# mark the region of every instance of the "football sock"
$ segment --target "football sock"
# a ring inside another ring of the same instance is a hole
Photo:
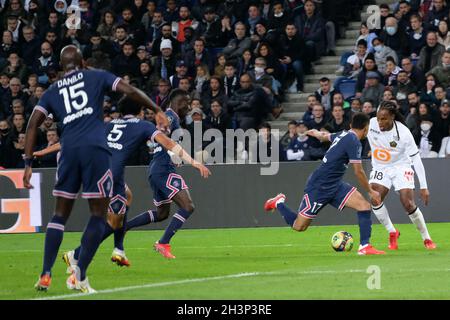
[[[363,247],[364,246],[370,243],[372,221],[371,220],[371,212],[372,211],[369,210],[365,211],[358,211],[357,216],[358,214],[358,219],[360,234],[360,243]]]
[[[135,217],[131,220],[126,223],[126,226],[125,230],[127,231],[134,228],[141,226],[142,226],[155,222],[157,222],[157,216],[156,211],[151,210],[145,211],[147,212],[142,213]]]
[[[103,235],[102,242],[106,239],[113,233],[114,233],[114,229],[107,223],[105,221],[105,230]],[[74,259],[78,260],[79,258],[80,251],[81,249],[81,245],[74,250]]]
[[[159,243],[164,244],[168,244],[176,232],[181,228],[184,223],[189,217],[191,213],[185,210],[181,209],[179,209],[177,213],[173,216],[171,221],[169,225],[166,229],[163,235],[159,241]]]
[[[66,219],[55,215],[47,225],[44,249],[44,257],[42,275],[47,274],[51,274],[51,270],[57,257],[58,251],[62,241],[65,227]]]
[[[393,232],[397,231],[396,230],[391,221],[389,215],[388,211],[384,203],[383,202],[380,206],[376,207],[372,206],[372,209],[375,215],[379,221],[386,229],[389,233]]]
[[[421,235],[423,240],[427,239],[431,239],[427,229],[425,221],[422,213],[419,207],[417,207],[413,212],[408,215],[411,221],[415,224]]]
[[[280,202],[278,203],[277,204],[277,208],[280,213],[283,217],[288,225],[292,227],[298,215],[290,209],[283,203],[285,202]]]
[[[79,256],[78,265],[80,272],[80,281],[85,280],[87,268],[92,260],[103,238],[106,224],[103,217],[91,216],[91,217],[81,239],[81,248]]]
[[[114,230],[114,244],[115,248],[116,248],[123,251],[124,249],[123,243],[126,229],[127,219],[128,207],[125,213],[123,221],[122,227],[116,230]]]

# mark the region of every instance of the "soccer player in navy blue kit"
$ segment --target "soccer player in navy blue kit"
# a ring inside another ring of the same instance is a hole
[[[47,290],[51,283],[51,271],[63,238],[65,225],[70,215],[81,185],[83,185],[82,197],[88,199],[91,217],[82,236],[80,257],[77,268],[75,289],[85,292],[93,292],[86,275],[86,271],[102,239],[105,227],[105,218],[113,189],[113,179],[111,169],[111,154],[106,144],[102,102],[106,91],[112,90],[123,93],[141,105],[152,108],[157,114],[157,122],[162,126],[167,126],[167,119],[160,109],[155,109],[152,101],[141,91],[134,88],[110,73],[97,70],[82,70],[82,54],[77,47],[70,45],[62,49],[60,63],[65,73],[63,77],[48,88],[34,109],[27,128],[25,150],[25,167],[23,179],[25,188],[33,188],[30,182],[32,171],[33,150],[35,146],[39,127],[48,114],[52,113],[55,119],[62,124],[61,146],[62,150],[58,165],[56,182],[53,193],[56,198],[54,215],[47,226],[43,267],[39,280],[34,287],[38,290]]]
[[[370,121],[367,115],[359,112],[352,117],[351,130],[333,134],[324,133],[315,129],[308,131],[308,135],[312,136],[322,141],[330,140],[332,143],[321,164],[310,176],[306,185],[298,213],[294,212],[284,204],[286,198],[285,194],[279,194],[265,203],[265,210],[270,211],[276,208],[291,227],[298,232],[306,231],[312,221],[326,205],[330,204],[339,210],[347,207],[357,210],[360,232],[360,246],[357,254],[362,255],[384,254],[384,252],[376,249],[370,244],[371,230],[371,205],[356,188],[341,180],[349,163],[353,165],[354,171],[360,184],[368,193],[374,203],[381,203],[380,194],[370,186],[362,166],[361,155],[362,148],[360,140],[367,136]]]
[[[150,210],[139,215],[127,222],[126,230],[128,230],[151,223],[159,222],[168,218],[172,201],[176,203],[179,209],[174,215],[163,235],[154,245],[154,249],[166,258],[171,259],[176,258],[171,252],[170,240],[173,236],[182,226],[186,220],[190,217],[194,210],[194,205],[189,193],[188,188],[182,176],[176,173],[175,165],[172,160],[179,161],[172,153],[168,152],[158,145],[155,145],[153,159],[150,164],[149,173],[149,182],[154,194],[154,203],[157,208],[156,210]],[[189,110],[189,99],[186,92],[180,89],[174,89],[169,96],[169,108],[165,111],[170,124],[170,134],[180,128],[180,120],[186,116]]]
[[[141,113],[142,108],[130,99],[126,97],[119,102],[119,108],[124,118],[113,120],[107,124],[106,136],[109,148],[112,154],[112,170],[114,178],[114,195],[110,200],[108,216],[108,220],[103,237],[103,241],[114,232],[114,237],[115,247],[111,259],[119,265],[130,265],[125,255],[123,245],[123,238],[125,234],[126,223],[127,204],[129,207],[131,201],[126,193],[126,187],[124,177],[126,162],[131,155],[138,150],[142,143],[148,141],[151,143],[156,143],[163,148],[172,152],[174,148],[180,148],[177,144],[156,128],[152,123],[138,119],[136,116]],[[81,246],[76,249],[65,253],[63,257],[67,265],[72,269],[77,265]],[[199,170],[202,177],[206,178],[210,175],[210,171],[203,165],[192,159],[186,152],[183,159]],[[160,221],[168,217],[155,214],[154,218],[155,222]],[[69,287],[73,279],[69,278],[67,283]]]

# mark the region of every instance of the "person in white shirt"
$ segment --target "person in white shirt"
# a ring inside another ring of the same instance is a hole
[[[450,158],[450,131],[448,136],[442,139],[441,147],[439,153],[439,158]]]
[[[415,224],[421,235],[426,249],[435,249],[436,247],[429,234],[422,212],[415,202],[414,197],[414,171],[411,166],[412,164],[418,177],[420,185],[420,195],[423,202],[428,206],[429,198],[429,193],[424,166],[421,160],[419,151],[412,135],[408,128],[403,123],[403,118],[393,102],[383,101],[378,109],[376,118],[371,119],[369,127],[368,140],[371,148],[372,158],[372,169],[369,182],[374,190],[380,193],[382,202],[378,205],[372,203],[372,209],[377,218],[385,227],[389,233],[389,250],[398,250],[398,239],[401,233],[392,225],[387,208],[383,202],[392,185],[400,195],[400,200],[411,221]]]

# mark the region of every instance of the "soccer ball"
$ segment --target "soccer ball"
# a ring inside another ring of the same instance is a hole
[[[331,243],[332,247],[334,250],[339,252],[344,251],[351,251],[353,247],[353,239],[352,235],[348,232],[344,231],[339,231],[334,234],[331,239]]]

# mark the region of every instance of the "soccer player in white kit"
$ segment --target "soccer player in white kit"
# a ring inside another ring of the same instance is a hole
[[[381,103],[376,116],[370,120],[368,139],[371,147],[372,169],[369,181],[373,189],[380,192],[382,203],[376,207],[372,202],[372,209],[377,218],[385,227],[389,233],[389,250],[398,250],[397,240],[401,233],[393,226],[387,209],[383,202],[392,185],[400,195],[400,200],[410,219],[415,224],[421,235],[426,249],[435,249],[436,247],[429,235],[424,218],[420,209],[414,202],[414,171],[410,165],[413,165],[420,184],[420,195],[423,202],[427,205],[429,200],[429,193],[427,185],[425,170],[417,147],[410,131],[403,123],[403,118],[399,113],[394,103],[387,101]]]

